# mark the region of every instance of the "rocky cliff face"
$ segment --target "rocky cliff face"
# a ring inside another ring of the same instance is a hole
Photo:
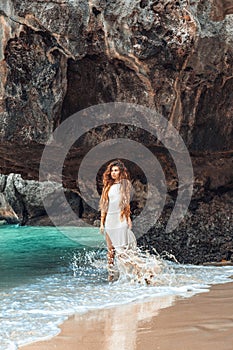
[[[133,1],[50,1],[8,1],[1,8],[2,37],[1,42],[1,140],[16,140],[35,141],[43,143],[48,140],[53,130],[60,122],[71,114],[88,106],[102,102],[119,101],[135,102],[155,108],[172,121],[174,126],[178,129],[191,150],[211,150],[216,151],[227,150],[232,147],[232,74],[232,16],[225,16],[232,12],[231,1]]]
[[[155,109],[172,122],[183,138],[192,156],[195,178],[195,190],[190,214],[193,220],[187,219],[189,228],[202,236],[204,226],[208,232],[210,214],[215,217],[216,208],[220,205],[222,214],[211,232],[217,236],[222,230],[221,225],[228,227],[228,237],[223,237],[219,246],[223,247],[229,237],[229,223],[232,219],[232,175],[233,125],[233,16],[233,0],[194,1],[184,0],[179,1],[169,0],[156,1],[148,0],[129,1],[81,0],[31,1],[27,0],[7,0],[0,7],[1,28],[0,53],[0,130],[1,144],[0,165],[2,174],[19,173],[25,180],[37,180],[41,154],[45,143],[51,140],[53,130],[64,120],[72,114],[91,105],[114,101],[134,102]],[[74,148],[67,158],[65,186],[73,190],[76,186],[74,173],[87,149],[91,135],[87,135],[80,147]],[[181,235],[177,243],[164,239],[161,248],[171,251],[190,262],[190,254],[181,255],[180,242],[195,256],[200,246],[198,242],[192,245],[186,229],[180,230]],[[194,261],[229,258],[233,245],[227,247],[220,255],[199,257]],[[156,142],[147,137],[145,144],[159,154]],[[160,241],[163,232],[160,226],[160,236],[147,236],[148,242]],[[172,174],[168,180],[168,187],[171,198],[174,188]],[[25,222],[37,214],[22,215],[22,204],[19,213]],[[107,133],[103,128],[99,134],[99,139]],[[128,137],[133,137],[133,131],[128,131]],[[11,205],[16,208],[13,200],[9,198]],[[207,240],[212,241],[212,236],[207,236]],[[228,200],[221,199],[226,195]],[[203,220],[196,219],[203,216]]]

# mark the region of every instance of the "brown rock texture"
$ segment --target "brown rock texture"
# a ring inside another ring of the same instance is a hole
[[[178,242],[164,238],[162,227],[144,238],[154,246],[161,238],[165,242],[159,248],[174,252],[183,261],[200,262],[230,258],[233,244],[229,238],[232,234],[232,199],[233,109],[233,14],[233,0],[180,0],[163,0],[159,1],[145,0],[132,1],[126,0],[55,0],[51,1],[7,0],[0,4],[0,169],[2,174],[19,173],[25,181],[38,181],[38,170],[44,145],[52,140],[54,129],[72,114],[92,105],[115,101],[136,103],[156,110],[171,122],[183,138],[192,158],[195,178],[195,188],[187,224],[180,228]],[[95,142],[104,140],[110,135],[121,135],[138,140],[153,151],[161,161],[167,174],[168,190],[168,202],[175,201],[174,170],[169,170],[170,164],[161,145],[152,138],[133,128],[108,131],[108,127],[87,134],[71,151],[67,157],[63,184],[71,190],[76,190],[76,173],[82,158]],[[206,232],[208,242],[213,242],[212,235],[221,235],[222,239],[214,249],[222,254],[209,255],[202,249],[202,258],[198,251],[200,244],[193,244],[187,230],[197,237],[201,236],[205,226],[207,230],[211,225],[213,233]],[[22,207],[19,212],[25,224],[31,217],[36,223],[36,214],[27,208],[27,215],[22,215]],[[213,226],[211,221],[219,211],[223,214]],[[129,164],[136,180],[140,174]],[[179,247],[186,244],[187,252],[183,254]],[[226,236],[222,235],[222,227],[227,227]],[[11,205],[17,207],[13,200]],[[99,216],[95,213],[93,219]]]
[[[219,20],[223,20],[227,14],[233,14],[233,1],[231,0],[215,0],[213,1],[212,14],[212,18],[217,21]]]

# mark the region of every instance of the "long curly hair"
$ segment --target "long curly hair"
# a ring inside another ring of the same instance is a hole
[[[121,210],[121,212],[120,217],[122,221],[124,217],[124,215],[127,219],[130,215],[130,195],[131,187],[130,176],[128,171],[124,164],[121,160],[117,159],[118,160],[113,161],[109,164],[108,165],[104,173],[103,174],[103,187],[102,194],[100,199],[99,208],[102,212],[107,213],[108,207],[109,202],[108,193],[115,180],[111,177],[111,173],[112,167],[116,166],[118,167],[120,171],[119,178],[120,185],[121,197],[119,205]]]

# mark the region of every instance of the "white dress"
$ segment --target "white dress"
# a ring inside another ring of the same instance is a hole
[[[133,232],[129,229],[127,221],[124,215],[122,222],[120,216],[121,210],[119,205],[121,197],[120,187],[120,183],[116,183],[118,184],[113,184],[110,188],[108,195],[109,199],[109,204],[105,222],[105,230],[111,240],[112,244],[117,252],[123,248],[128,248],[132,249],[136,248],[136,239]]]

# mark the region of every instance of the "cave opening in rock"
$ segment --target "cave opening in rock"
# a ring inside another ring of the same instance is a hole
[[[80,60],[75,61],[71,59],[68,61],[67,76],[67,91],[64,99],[62,111],[62,121],[69,117],[71,115],[92,105],[104,102],[111,102],[115,100],[116,92],[116,83],[111,71],[109,62],[103,57],[95,56],[87,56]]]
[[[147,105],[148,103],[148,98],[145,92],[145,85],[139,78],[132,69],[129,68],[122,60],[116,59],[110,59],[104,55],[86,55],[83,59],[77,60],[69,59],[67,69],[67,89],[62,108],[61,121],[63,121],[71,115],[81,110],[93,105],[117,101],[135,103]]]

